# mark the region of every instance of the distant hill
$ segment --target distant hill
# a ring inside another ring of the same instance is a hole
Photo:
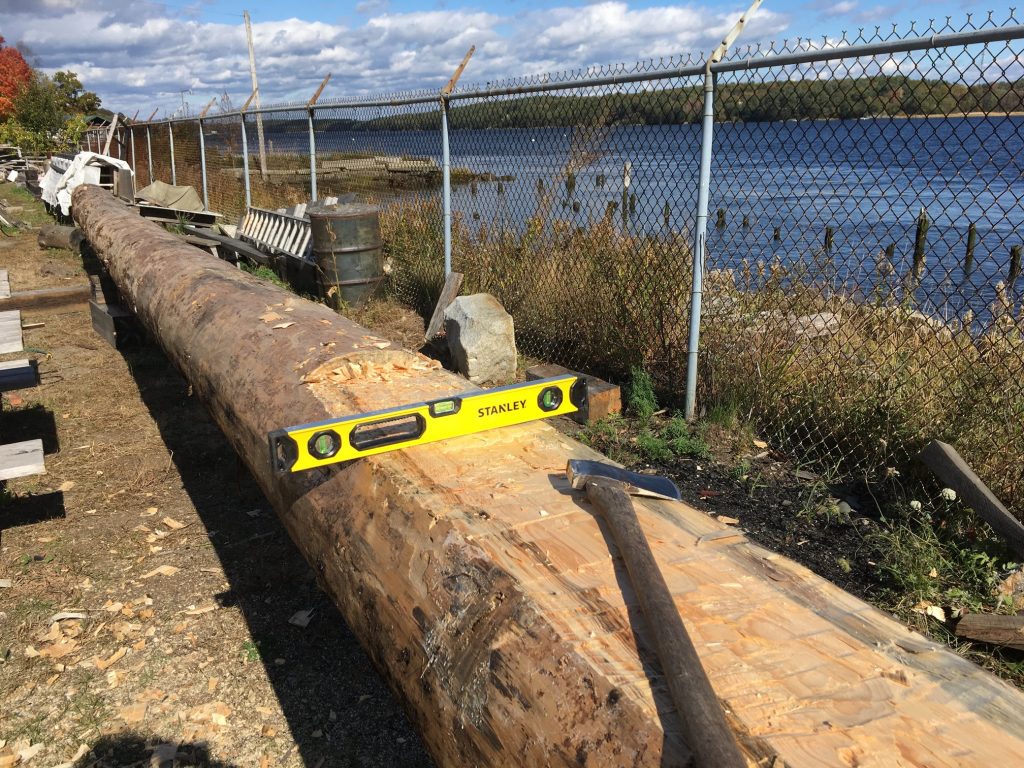
[[[1024,111],[1024,81],[989,83],[973,86],[899,76],[881,76],[865,78],[784,81],[769,83],[721,83],[716,94],[716,120],[723,121],[758,122],[797,119],[855,119],[867,117],[928,116],[981,112],[1010,113]],[[675,124],[699,122],[702,109],[702,89],[696,85],[687,87],[590,96],[543,94],[534,96],[506,97],[473,103],[453,101],[449,114],[452,128],[472,129]],[[320,130],[437,129],[437,110],[364,120],[318,120]]]

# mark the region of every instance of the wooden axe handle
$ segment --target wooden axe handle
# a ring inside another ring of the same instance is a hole
[[[745,768],[747,764],[727,722],[719,700],[713,690],[640,525],[630,497],[616,481],[594,479],[586,483],[587,496],[602,515],[625,563],[631,581],[652,634],[660,663],[681,721],[684,739],[694,755],[696,768]]]

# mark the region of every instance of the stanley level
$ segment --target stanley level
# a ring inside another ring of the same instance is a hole
[[[583,379],[571,374],[550,378],[336,419],[275,430],[268,434],[272,465],[279,474],[302,471],[380,453],[574,412],[584,405],[586,385]]]

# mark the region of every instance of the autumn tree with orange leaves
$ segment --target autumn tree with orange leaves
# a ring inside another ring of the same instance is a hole
[[[32,70],[18,49],[5,45],[5,39],[0,35],[0,120],[5,119],[11,115],[14,109],[13,99],[28,83],[32,76]]]

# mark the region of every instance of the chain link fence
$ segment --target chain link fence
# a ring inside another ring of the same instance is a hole
[[[736,49],[709,69],[714,82],[709,224],[704,242],[697,401],[701,410],[748,417],[772,443],[817,469],[876,476],[900,470],[928,438],[952,441],[1003,499],[1024,510],[1024,317],[1020,293],[1024,136],[1024,29],[1012,15],[931,24]],[[451,152],[451,267],[465,275],[465,292],[490,291],[513,313],[521,352],[621,381],[637,366],[651,373],[668,403],[682,405],[686,373],[697,219],[706,62],[698,55],[457,88],[442,106],[438,93],[422,92],[316,105],[285,105],[203,118],[209,207],[232,221],[249,205],[273,209],[316,198],[351,196],[380,205],[390,290],[424,315],[432,309],[444,280],[443,108]],[[196,185],[198,121],[192,119],[133,126],[136,168],[161,180],[171,181],[170,136],[173,130],[178,182]]]

